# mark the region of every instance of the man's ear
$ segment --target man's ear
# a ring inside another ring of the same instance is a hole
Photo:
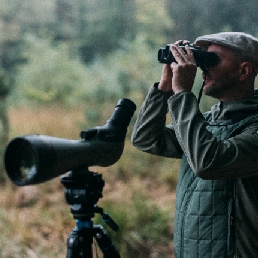
[[[242,81],[249,77],[252,73],[253,71],[252,65],[251,63],[246,61],[247,62],[242,62],[239,67],[239,80]]]

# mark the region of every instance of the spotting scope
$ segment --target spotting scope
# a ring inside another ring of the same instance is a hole
[[[104,126],[100,126],[81,132],[81,140],[72,140],[68,139],[36,134],[16,137],[10,141],[6,148],[4,158],[5,169],[10,179],[18,186],[22,186],[41,183],[51,179],[71,170],[77,170],[92,166],[99,166],[106,167],[111,165],[118,161],[123,153],[125,137],[127,132],[127,128],[136,109],[136,105],[131,100],[123,98],[119,100],[110,119],[107,120]]]

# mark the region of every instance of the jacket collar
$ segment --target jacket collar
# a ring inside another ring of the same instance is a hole
[[[248,114],[253,113],[257,113],[258,115],[258,89],[256,89],[254,95],[251,96],[245,99],[238,101],[224,102],[220,102],[211,107],[212,117],[212,121],[217,121],[232,120],[232,117],[241,115],[242,114],[246,116]]]

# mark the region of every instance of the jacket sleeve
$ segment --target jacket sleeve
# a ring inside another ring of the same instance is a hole
[[[141,150],[153,154],[173,158],[181,158],[183,153],[181,148],[176,137],[174,129],[172,124],[166,126],[166,118],[168,111],[168,106],[167,102],[171,94],[164,92],[160,91],[156,88],[157,84],[156,82],[151,88],[146,98],[141,107],[135,124],[131,139],[134,146]]]
[[[196,98],[192,92],[182,92],[171,97],[168,101],[169,110],[173,121],[176,136],[183,151],[187,158],[189,164],[196,175],[204,179],[220,179],[246,177],[258,175],[258,125],[257,121],[247,126],[240,132],[237,135],[225,140],[219,140],[210,132],[206,128],[207,124],[203,116],[199,110],[199,107]]]

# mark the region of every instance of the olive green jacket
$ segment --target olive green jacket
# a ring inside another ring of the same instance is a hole
[[[178,180],[174,235],[174,246],[176,257],[192,258],[219,257],[258,257],[258,197],[258,94],[241,101],[220,103],[212,107],[211,112],[201,114],[196,98],[192,92],[183,92],[172,96],[156,89],[157,83],[150,90],[142,106],[137,119],[132,136],[132,142],[139,149],[146,152],[171,158],[183,158]],[[166,118],[168,109],[173,123],[166,125]]]

